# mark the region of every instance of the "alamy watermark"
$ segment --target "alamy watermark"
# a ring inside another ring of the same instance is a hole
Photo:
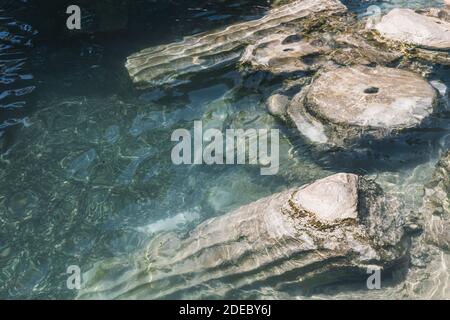
[[[66,12],[66,13],[71,15],[66,19],[66,25],[69,30],[80,30],[81,28],[81,10],[79,6],[77,5],[71,5],[67,7]]]
[[[380,290],[381,288],[381,268],[376,266],[371,266],[367,268],[367,274],[371,274],[370,275],[367,279],[366,283],[367,289],[372,290]]]
[[[239,164],[261,165],[260,171],[261,175],[274,175],[278,173],[279,167],[279,129],[226,129],[224,134],[221,130],[209,128],[203,133],[203,126],[201,121],[194,121],[193,136],[189,130],[185,129],[178,129],[173,132],[171,136],[171,141],[178,142],[173,148],[171,154],[172,163],[176,165],[187,164],[199,165],[204,164],[208,165]]]
[[[66,273],[69,275],[66,281],[66,285],[69,290],[80,290],[81,288],[82,282],[81,284],[82,280],[81,270],[79,266],[75,265],[71,265],[67,267]]]

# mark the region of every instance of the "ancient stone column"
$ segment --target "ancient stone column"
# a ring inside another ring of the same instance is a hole
[[[144,252],[128,261],[110,261],[98,264],[84,276],[86,285],[78,298],[196,298],[231,297],[240,290],[249,290],[268,285],[278,290],[293,288],[305,291],[342,281],[361,281],[364,286],[367,268],[390,268],[402,262],[408,246],[401,223],[401,210],[396,200],[385,195],[375,183],[353,174],[339,173],[301,187],[281,192],[242,207],[225,215],[207,220],[187,234],[165,233],[155,237]]]
[[[313,17],[317,19],[346,12],[346,7],[337,0],[299,0],[273,9],[260,19],[236,24],[219,30],[186,37],[180,42],[148,48],[132,55],[127,58],[126,67],[134,83],[141,87],[145,87],[182,81],[191,73],[214,68],[236,62],[240,57],[245,46],[254,43],[268,34],[279,32],[285,29],[291,29],[293,24],[301,26],[301,22],[306,18]]]

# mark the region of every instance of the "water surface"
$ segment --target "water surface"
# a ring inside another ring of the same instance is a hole
[[[144,248],[155,232],[176,228],[188,230],[206,219],[223,214],[260,198],[293,186],[298,186],[339,171],[366,173],[374,178],[388,190],[395,192],[414,210],[421,206],[421,191],[442,151],[448,149],[450,142],[450,123],[447,115],[436,116],[433,128],[424,132],[417,141],[406,141],[395,147],[386,143],[375,148],[375,152],[360,151],[360,158],[321,157],[307,144],[267,113],[264,104],[266,96],[255,84],[259,79],[247,79],[231,68],[195,78],[191,84],[169,90],[159,88],[139,92],[132,87],[124,68],[125,56],[142,48],[179,39],[183,35],[202,31],[198,21],[208,21],[208,28],[260,16],[267,7],[256,1],[241,2],[231,1],[229,5],[197,7],[181,12],[169,21],[182,20],[176,29],[167,21],[168,33],[160,39],[156,34],[137,34],[135,38],[94,37],[60,43],[36,42],[30,58],[32,75],[38,92],[34,100],[27,100],[30,111],[7,119],[19,119],[0,155],[0,298],[73,298],[77,293],[66,288],[67,266],[77,265],[85,272],[97,262],[110,258],[131,259],[133,254]],[[280,169],[276,176],[261,176],[259,166],[174,166],[170,159],[171,148],[170,135],[177,128],[191,129],[193,120],[202,120],[207,128],[277,128],[281,130]],[[366,12],[368,5],[377,4],[385,10],[401,6],[418,8],[433,5],[441,5],[441,1],[345,1],[357,13]],[[450,86],[449,74],[444,71],[435,74],[433,79]],[[256,297],[278,297],[280,293],[268,290]]]

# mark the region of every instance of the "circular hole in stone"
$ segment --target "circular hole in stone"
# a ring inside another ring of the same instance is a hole
[[[369,94],[375,94],[379,92],[379,88],[375,87],[369,87],[365,89],[364,92],[364,93]]]

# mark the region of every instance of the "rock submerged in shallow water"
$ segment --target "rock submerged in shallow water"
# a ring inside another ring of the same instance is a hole
[[[279,290],[294,288],[301,291],[346,280],[358,280],[365,284],[367,266],[388,267],[401,262],[408,248],[403,242],[403,230],[399,222],[392,223],[392,215],[400,213],[395,200],[384,195],[376,184],[356,175],[340,173],[317,181],[308,185],[276,194],[242,207],[228,214],[205,221],[187,235],[165,233],[153,238],[145,253],[145,257],[132,258],[133,262],[115,260],[98,264],[84,276],[86,285],[80,293],[79,298],[194,298],[232,297],[237,291],[254,289],[268,284]],[[390,223],[381,224],[382,220]]]
[[[368,65],[366,66],[375,65],[389,65],[402,58],[402,53],[392,49],[394,48],[376,46],[374,42],[370,42],[358,33],[343,33],[335,36],[334,40],[337,47],[330,56],[330,59],[339,65]]]
[[[314,61],[321,55],[332,49],[319,39],[313,40],[303,40],[301,35],[293,33],[288,34],[282,33],[276,33],[268,36],[247,47],[240,60],[241,64],[250,65],[252,69],[271,72],[273,74],[277,74],[299,72],[303,72],[315,70],[319,67],[318,61]]]
[[[299,23],[304,19],[313,17],[318,19],[322,16],[326,17],[332,15],[347,12],[346,8],[339,0],[298,0],[271,10],[261,19],[235,24],[220,30],[186,37],[180,42],[145,49],[128,57],[126,67],[130,76],[134,82],[142,87],[152,86],[161,84],[182,82],[185,77],[192,73],[204,70],[208,70],[233,63],[239,60],[245,45],[253,44],[269,34],[291,29],[290,24]]]
[[[390,68],[378,67],[374,68],[364,67],[350,67],[323,73],[315,80],[308,93],[306,98],[311,111],[333,123],[346,125],[365,126],[390,129],[395,128],[400,129],[417,126],[421,121],[432,113],[436,92],[425,80],[411,72]]]
[[[285,115],[286,113],[287,107],[289,103],[289,97],[285,95],[277,93],[269,97],[266,102],[267,109],[270,114],[274,116],[277,116],[281,117]]]
[[[442,158],[438,164],[432,180],[425,188],[425,194],[423,210],[424,214],[426,237],[429,242],[443,249],[448,250],[450,249],[450,152],[447,152]]]
[[[438,97],[434,88],[426,81],[414,73],[407,71],[379,66],[374,68],[362,66],[336,68],[322,73],[315,78],[310,86],[304,88],[291,102],[288,108],[288,115],[300,132],[314,142],[327,142],[339,144],[344,140],[352,140],[363,135],[369,135],[375,138],[383,138],[391,133],[420,126],[425,119],[432,114]]]
[[[419,211],[422,216],[423,233],[412,241],[410,252],[411,252],[411,266],[408,271],[408,274],[405,280],[399,287],[396,295],[402,298],[425,299],[450,299],[450,223],[450,151],[447,151],[438,163],[432,178],[430,182],[425,186],[425,192],[423,206]]]
[[[391,40],[402,42],[432,49],[450,49],[450,23],[437,17],[433,17],[420,14],[410,9],[393,9],[381,19],[381,21],[375,25],[375,29],[383,36]]]

